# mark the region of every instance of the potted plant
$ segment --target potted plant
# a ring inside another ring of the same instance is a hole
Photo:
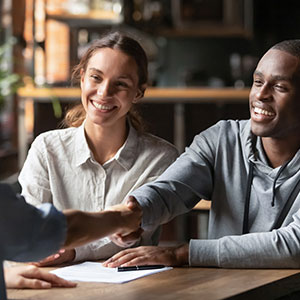
[[[11,72],[11,62],[9,58],[9,54],[14,43],[13,37],[6,42],[0,46],[0,157],[11,151],[12,147],[13,121],[13,104],[7,101],[10,100],[9,96],[16,92],[17,88],[21,85],[21,80],[20,76]]]
[[[7,97],[15,92],[20,84],[20,76],[11,72],[10,70],[10,66],[7,58],[7,54],[15,40],[11,39],[7,41],[7,42],[0,46],[0,113],[3,108],[5,103],[5,100]]]

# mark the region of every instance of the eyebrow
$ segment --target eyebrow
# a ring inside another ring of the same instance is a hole
[[[271,77],[273,80],[282,81],[292,81],[292,78],[290,77],[285,76],[281,75],[271,75]],[[257,70],[255,70],[254,72],[254,76],[255,75],[259,76],[264,77],[263,73]]]
[[[134,82],[134,78],[133,80],[132,76],[128,75],[129,74],[126,74],[119,76],[118,79],[123,79],[132,80],[130,81]],[[88,69],[90,70],[88,71],[92,71],[102,74],[104,73],[100,70],[96,68],[92,67]]]
[[[97,74],[97,76],[103,76],[103,72],[100,70],[96,68],[90,67],[91,68],[87,68],[86,73],[90,76],[94,74],[94,75]]]
[[[96,68],[91,67],[87,69],[90,71],[94,71],[100,73],[104,73],[102,71]]]

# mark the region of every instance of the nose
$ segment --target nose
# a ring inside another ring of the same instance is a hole
[[[271,96],[270,88],[267,83],[265,83],[259,87],[256,88],[256,90],[255,95],[258,100],[263,101],[269,100]]]
[[[97,93],[100,97],[104,98],[110,95],[110,85],[108,81],[102,81],[99,85],[97,89]]]

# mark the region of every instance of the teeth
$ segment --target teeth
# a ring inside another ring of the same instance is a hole
[[[257,107],[254,107],[254,112],[260,114],[266,115],[267,116],[271,116],[275,115],[274,113],[267,111]]]
[[[96,102],[93,102],[93,105],[98,109],[104,110],[108,110],[112,109],[112,106],[104,105],[100,104]]]

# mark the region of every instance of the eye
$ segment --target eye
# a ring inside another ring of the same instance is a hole
[[[90,76],[94,81],[100,81],[101,79],[101,77],[99,75],[93,74]]]
[[[263,84],[262,80],[258,79],[254,79],[254,80],[253,84],[257,87],[259,87],[263,85]]]
[[[130,87],[129,86],[126,82],[122,81],[117,81],[116,84],[116,86],[126,88]]]
[[[282,92],[286,92],[287,90],[288,89],[284,86],[280,84],[275,84],[274,87],[277,91]]]

